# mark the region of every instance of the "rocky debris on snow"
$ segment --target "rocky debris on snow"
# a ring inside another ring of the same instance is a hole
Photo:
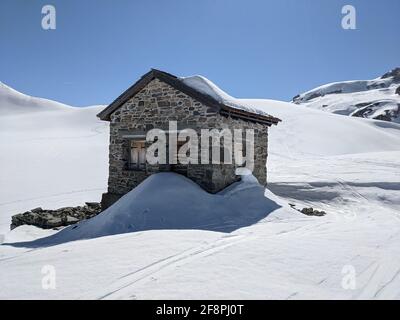
[[[390,121],[395,118],[399,117],[400,109],[400,104],[394,105],[390,102],[384,101],[380,101],[372,103],[359,103],[354,106],[358,108],[350,114],[350,116],[357,117],[368,118],[372,118],[377,120]]]
[[[100,203],[94,202],[86,202],[84,206],[70,207],[66,207],[54,210],[43,209],[39,207],[26,212],[12,216],[11,230],[22,225],[31,225],[45,229],[51,229],[70,225],[86,219],[92,218],[101,212],[101,207]]]
[[[297,209],[295,204],[289,203],[290,207],[306,215],[311,216],[322,216],[326,215],[326,212],[324,211],[315,210],[315,209],[311,207],[307,208],[300,209],[302,210]]]
[[[320,211],[316,210],[311,207],[309,208],[303,208],[302,210],[298,210],[302,213],[309,216],[322,216],[326,215],[326,212],[324,211]]]

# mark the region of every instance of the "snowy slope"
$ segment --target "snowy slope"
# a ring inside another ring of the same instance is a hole
[[[259,187],[248,181],[238,184],[218,195],[210,196],[183,178],[169,174],[155,175],[102,214],[74,229],[70,227],[56,234],[39,231],[31,227],[20,227],[5,235],[0,251],[0,298],[27,298],[155,299],[159,298],[176,299],[189,298],[252,299],[332,299],[385,298],[400,299],[400,183],[400,124],[336,115],[287,103],[268,100],[237,100],[230,97],[232,103],[258,109],[284,120],[277,126],[271,128],[269,138],[268,190],[262,195]],[[100,134],[87,138],[83,129],[76,131],[75,139],[86,146],[89,138],[103,147],[90,151],[106,164],[106,137]],[[57,273],[57,290],[43,290],[40,285],[42,279],[41,268],[45,265],[55,266]],[[299,208],[310,206],[328,212],[325,217],[307,217],[290,208],[288,202]],[[76,183],[93,183],[85,171],[90,169],[79,159],[71,164],[70,175],[77,171],[85,178]],[[17,183],[13,191],[21,200],[20,204],[27,204],[26,193],[35,192],[33,183],[22,191]],[[5,133],[27,139],[34,129],[27,132],[9,126]],[[344,278],[348,269],[355,271],[355,288],[347,288]],[[8,167],[9,184],[20,168]],[[54,165],[41,155],[49,168],[41,168],[42,175]],[[59,149],[64,156],[72,156],[73,149]],[[85,125],[93,129],[97,123],[94,118]],[[51,139],[42,139],[41,146],[52,145]],[[63,184],[52,184],[52,191],[63,188]],[[63,194],[62,200],[73,200],[73,195]],[[26,242],[46,235],[50,238],[32,242]],[[44,187],[36,192],[46,194],[49,190]],[[263,214],[257,216],[260,206],[265,207]],[[36,174],[36,183],[44,178]],[[4,163],[12,162],[14,158],[10,156]],[[37,202],[49,201],[48,196]]]
[[[324,85],[299,95],[293,98],[294,103],[316,109],[334,113],[344,115],[397,122],[400,123],[400,68],[396,68],[380,77],[372,80],[362,80],[338,82]]]
[[[46,99],[34,97],[29,96],[17,91],[14,89],[1,82],[0,83],[0,113],[2,117],[9,114],[22,114],[27,112],[50,111],[56,111],[62,109],[67,110],[73,108],[61,103]]]
[[[399,124],[385,122],[374,120],[345,117],[333,114],[326,113],[316,110],[301,108],[293,104],[269,100],[239,100],[243,102],[265,111],[283,120],[285,120],[270,129],[270,135],[271,153],[277,152],[282,153],[281,148],[287,148],[287,152],[297,156],[326,156],[383,151],[390,151],[399,150],[400,126]]]
[[[20,93],[4,85],[0,85],[0,165],[1,169],[0,184],[0,235],[9,230],[10,220],[11,215],[40,206],[47,208],[55,208],[63,206],[83,204],[84,201],[98,201],[102,191],[106,190],[107,174],[107,157],[108,127],[106,123],[97,120],[96,115],[104,106],[99,106],[80,108],[72,107],[44,99],[30,97]]]

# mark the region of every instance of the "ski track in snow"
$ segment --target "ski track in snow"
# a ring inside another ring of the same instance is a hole
[[[130,290],[134,289],[134,285],[142,281],[148,281],[151,277],[163,272],[168,272],[168,269],[173,269],[200,258],[211,255],[226,248],[234,245],[239,242],[250,240],[242,236],[226,236],[206,246],[202,246],[187,250],[175,255],[161,259],[142,268],[131,273],[121,276],[118,281],[109,288],[106,289],[107,294],[100,296],[99,297],[97,291],[94,297],[89,298],[104,299],[118,299],[124,297],[124,290],[128,288],[128,295]],[[238,238],[236,241],[230,241],[233,239]]]
[[[144,267],[124,275],[120,277],[108,287],[103,290],[108,293],[102,295],[97,292],[79,298],[84,299],[123,299],[130,295],[132,291],[134,291],[137,284],[144,282],[152,281],[155,276],[159,276],[172,270],[189,263],[196,263],[196,259],[200,259],[212,255],[243,242],[250,241],[258,238],[253,235],[246,234],[244,235],[226,235],[208,244],[197,246],[174,255],[163,258]],[[294,232],[300,232],[303,234],[308,230],[312,230],[322,223],[316,223],[311,226],[308,225],[296,227],[272,235],[276,237]]]
[[[281,207],[263,220],[230,233],[213,232],[235,224],[234,220],[225,221],[223,226],[207,222],[193,226],[209,230],[153,230],[68,242],[46,247],[33,248],[15,247],[9,243],[33,240],[54,233],[24,226],[7,233],[0,233],[0,285],[0,298],[47,299],[150,299],[214,298],[257,299],[273,298],[282,299],[400,299],[400,130],[400,126],[330,114],[286,103],[267,100],[240,100],[239,105],[260,110],[284,120],[270,131],[268,169],[269,187],[277,196],[276,200]],[[107,175],[108,131],[107,124],[101,124],[94,116],[100,109],[74,110],[50,103],[35,113],[25,102],[19,105],[19,115],[10,114],[0,120],[0,130],[8,139],[0,139],[2,149],[10,148],[10,157],[3,153],[0,159],[5,168],[0,186],[7,192],[0,196],[0,225],[8,227],[10,215],[38,206],[54,208],[99,199],[106,186]],[[42,265],[57,266],[57,290],[47,291],[40,287]],[[344,265],[354,266],[356,273],[356,290],[345,290],[341,285]],[[287,206],[293,202],[297,209],[310,206],[328,213],[320,218],[297,215]],[[25,167],[13,164],[23,156],[34,167],[18,176]],[[18,143],[32,144],[31,152],[26,153],[11,147]],[[47,129],[45,120],[40,122],[45,115],[58,125]],[[228,195],[232,198],[245,191],[246,187]],[[51,172],[55,162],[60,168]],[[53,183],[55,171],[59,183]],[[35,127],[42,127],[43,131],[37,132]],[[7,94],[16,94],[7,89]]]

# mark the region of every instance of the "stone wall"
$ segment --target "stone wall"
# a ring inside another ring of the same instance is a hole
[[[158,79],[154,79],[148,85],[111,115],[110,128],[109,167],[108,195],[104,197],[108,199],[115,199],[128,192],[153,173],[172,170],[170,165],[154,165],[146,164],[145,171],[137,171],[128,169],[129,159],[129,136],[140,134],[144,134],[151,129],[155,128],[168,129],[168,121],[177,121],[178,129],[191,128],[200,134],[200,129],[255,129],[255,168],[253,173],[262,184],[266,184],[266,170],[268,127],[263,125],[221,116],[216,110],[205,105]],[[235,164],[190,164],[186,166],[173,166],[174,170],[184,169],[186,176],[197,183],[206,190],[213,193],[217,192],[238,179],[235,173]]]
[[[100,213],[102,209],[100,203],[86,202],[84,206],[70,207],[66,207],[54,210],[48,210],[40,208],[36,208],[26,212],[12,216],[11,230],[22,225],[32,225],[40,228],[47,229],[56,228],[75,224],[82,220],[90,219]]]

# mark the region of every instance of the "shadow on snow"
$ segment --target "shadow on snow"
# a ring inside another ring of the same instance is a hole
[[[217,194],[211,194],[206,192],[190,180],[180,175],[169,173],[160,173],[151,176],[140,185],[124,196],[112,206],[95,217],[65,228],[54,235],[28,242],[2,243],[16,247],[24,247],[35,248],[51,246],[71,241],[94,238],[111,235],[151,230],[202,230],[229,233],[240,228],[252,225],[267,217],[272,212],[282,207],[266,196],[264,187],[253,181],[237,182]]]

